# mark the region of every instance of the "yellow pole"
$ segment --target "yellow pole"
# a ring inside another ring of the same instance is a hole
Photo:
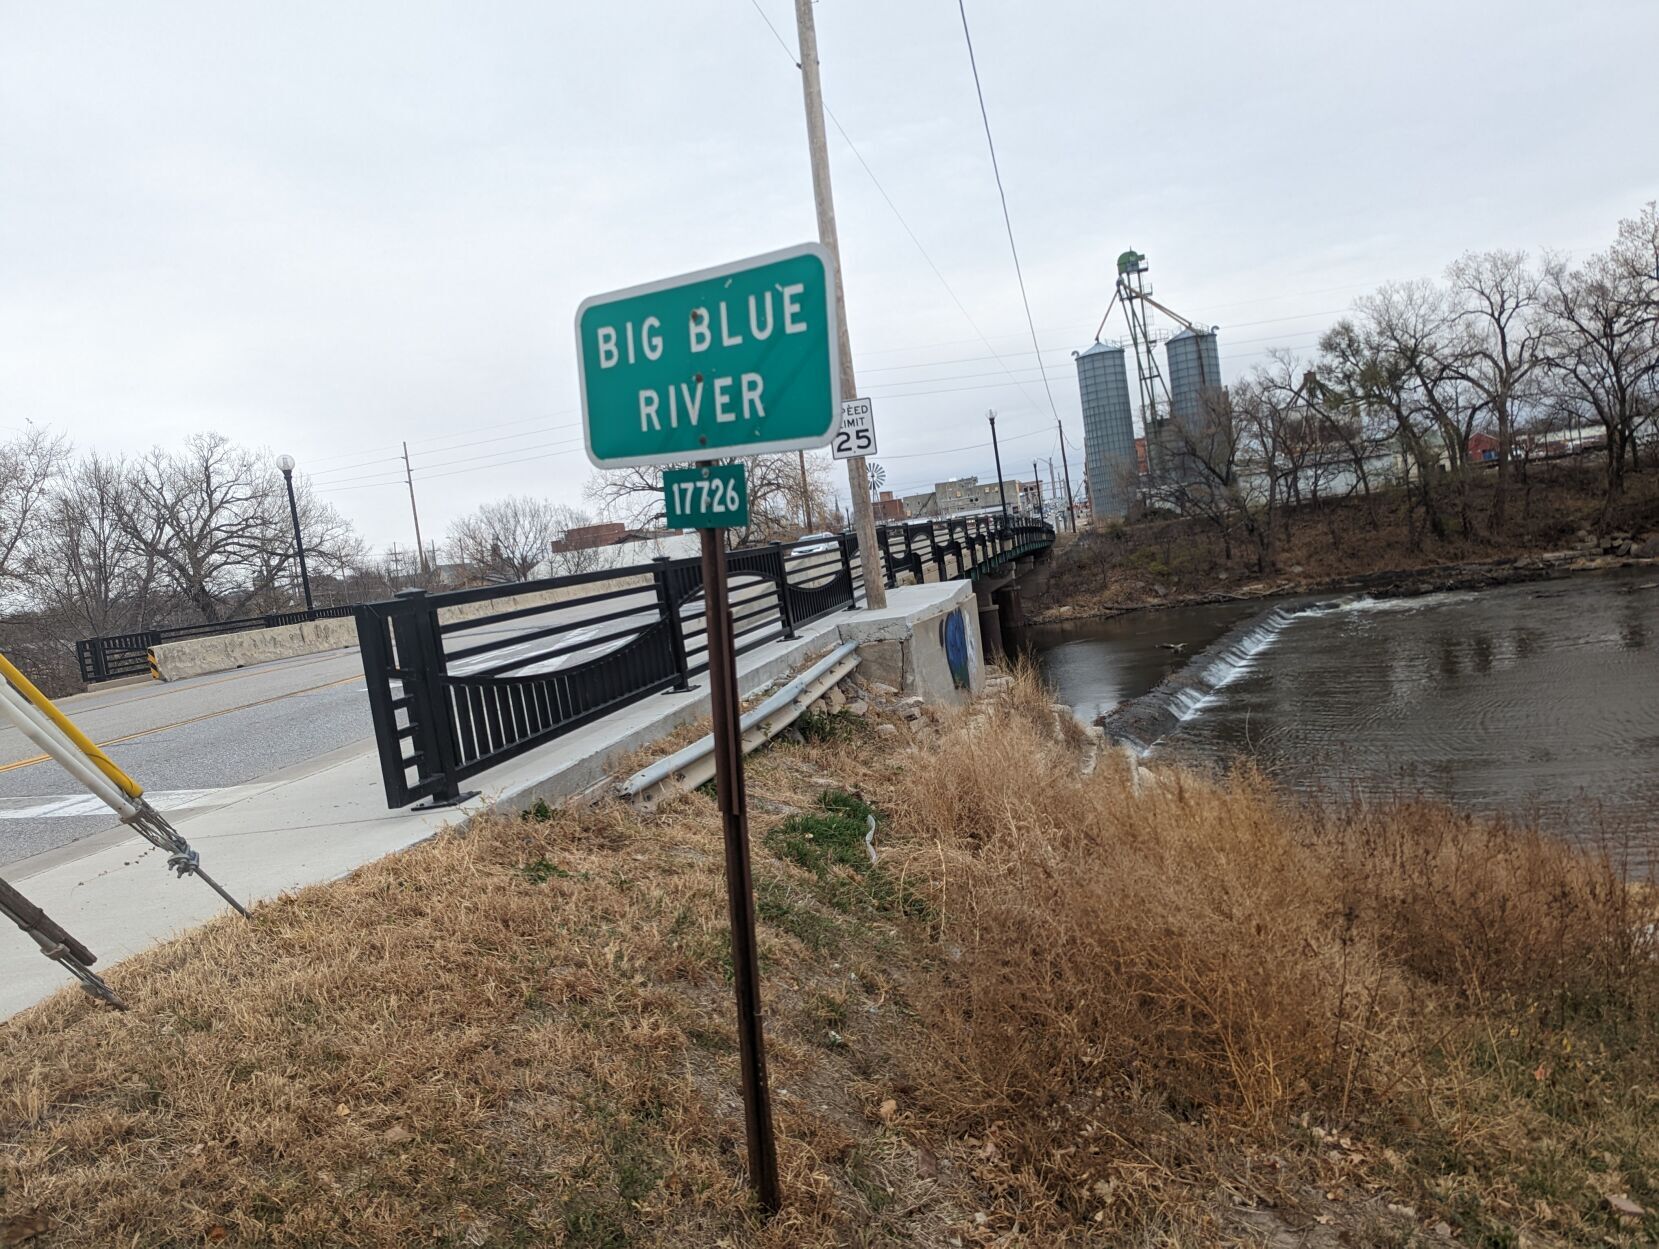
[[[122,770],[19,671],[4,655],[0,653],[0,674],[22,694],[28,701],[49,718],[99,769],[130,798],[137,799],[143,794],[142,787]]]

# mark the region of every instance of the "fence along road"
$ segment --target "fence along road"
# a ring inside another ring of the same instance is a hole
[[[120,765],[142,777],[162,810],[203,810],[230,802],[274,773],[300,770],[352,748],[364,753],[373,750],[373,727],[364,693],[363,668],[355,647],[170,682],[98,688],[59,702]],[[0,867],[55,850],[116,826],[113,815],[78,789],[62,770],[13,729],[0,727]],[[555,619],[579,624],[565,641],[577,649],[549,657],[545,640],[513,643],[501,656],[520,660],[540,656],[527,670],[552,671],[591,659],[617,646],[616,625],[580,623],[602,611],[599,605],[574,602],[554,608]],[[537,621],[467,626],[458,633],[469,645],[521,637]],[[734,595],[739,610],[765,616],[770,585],[752,578]],[[834,541],[801,544],[792,565],[835,548]],[[636,623],[651,607],[647,595],[622,602],[636,607]],[[758,637],[764,641],[780,633],[757,617]],[[481,656],[470,664],[481,667],[490,661]]]
[[[700,560],[683,559],[511,586],[434,595],[408,591],[395,602],[367,605],[358,616],[359,639],[388,807],[457,802],[470,794],[464,782],[612,711],[660,692],[683,689],[708,666]],[[856,539],[842,536],[731,552],[728,558],[736,649],[741,654],[827,614],[854,608],[864,597]],[[978,516],[877,533],[887,581],[975,576],[1052,545],[1053,530],[1037,520]],[[520,606],[528,594],[580,593],[580,599]],[[457,621],[457,611],[487,611],[497,603],[496,613]]]
[[[645,565],[502,587],[434,595],[411,592],[390,603],[368,605],[358,617],[360,643],[388,805],[397,809],[423,798],[452,802],[465,793],[460,782],[650,694],[683,689],[707,666],[700,561],[662,559]],[[855,538],[845,535],[730,552],[731,606],[739,654],[794,633],[796,627],[863,600]],[[580,598],[520,606],[527,595],[568,593]],[[494,613],[458,621],[457,611],[490,611]]]
[[[346,751],[374,751],[374,727],[365,693],[364,668],[356,649],[345,649],[172,682],[100,688],[62,702],[66,710],[122,767],[142,777],[163,810],[203,809],[227,802],[277,772],[302,771]],[[568,671],[615,652],[659,616],[651,587],[609,601],[564,603],[515,620],[469,622],[445,638],[451,653],[493,641],[505,645],[455,660],[454,675],[476,675],[506,662],[522,677]],[[115,826],[112,815],[88,803],[64,773],[12,729],[0,730],[0,866],[60,848]],[[951,578],[990,555],[984,519],[910,527],[913,554],[925,552],[926,580],[936,580],[935,546]],[[734,565],[734,605],[740,644],[751,649],[783,634],[775,582]],[[825,537],[778,549],[797,590],[827,590],[840,559],[839,539]],[[680,604],[689,668],[701,668],[703,646],[700,598]],[[910,575],[897,525],[888,530],[889,568],[900,580]],[[550,637],[536,635],[545,628],[575,625]],[[523,589],[477,591],[485,597]],[[401,684],[393,679],[388,694],[401,695]],[[610,570],[594,578],[618,577],[623,570]]]

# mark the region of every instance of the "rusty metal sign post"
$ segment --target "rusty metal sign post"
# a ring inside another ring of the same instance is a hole
[[[664,471],[665,514],[670,526],[698,528],[700,536],[716,789],[722,820],[732,959],[749,1166],[758,1201],[769,1216],[781,1208],[775,1140],[766,1067],[759,981],[755,907],[748,828],[740,704],[736,673],[735,631],[730,602],[725,534],[730,527],[747,524],[749,514],[745,468],[741,464],[704,463],[690,469]]]
[[[759,980],[755,904],[750,853],[733,622],[728,592],[727,563],[723,528],[702,528],[700,533],[708,651],[708,668],[718,803],[721,809],[742,1086],[746,1117],[747,1154],[752,1182],[763,1210],[775,1215],[782,1206],[765,1052]]]

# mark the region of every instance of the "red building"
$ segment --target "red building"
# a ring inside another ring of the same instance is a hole
[[[872,504],[875,520],[879,523],[903,521],[907,514],[904,500],[895,497],[891,491],[883,490]]]
[[[632,535],[625,524],[618,522],[607,522],[593,525],[574,527],[552,541],[551,547],[554,553],[613,545],[625,541]]]
[[[1474,461],[1496,461],[1499,457],[1499,441],[1495,436],[1485,433],[1475,433],[1468,439],[1467,448],[1469,458]]]

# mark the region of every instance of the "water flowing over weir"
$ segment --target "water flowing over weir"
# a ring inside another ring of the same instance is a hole
[[[1275,642],[1289,623],[1303,616],[1324,614],[1339,605],[1322,603],[1312,605],[1275,607],[1236,626],[1145,695],[1127,702],[1097,720],[1111,740],[1128,744],[1144,755],[1179,725],[1200,712],[1228,684],[1248,669],[1256,658]]]
[[[1182,616],[1130,616],[1099,645],[1064,639],[1044,657],[1062,697],[1101,724],[1111,738],[1166,763],[1222,770],[1245,757],[1290,793],[1333,803],[1431,800],[1549,833],[1608,856],[1623,869],[1659,878],[1659,639],[1659,569],[1638,567],[1548,581],[1378,599],[1364,594],[1257,605],[1253,616],[1235,618],[1227,633],[1203,632]]]

